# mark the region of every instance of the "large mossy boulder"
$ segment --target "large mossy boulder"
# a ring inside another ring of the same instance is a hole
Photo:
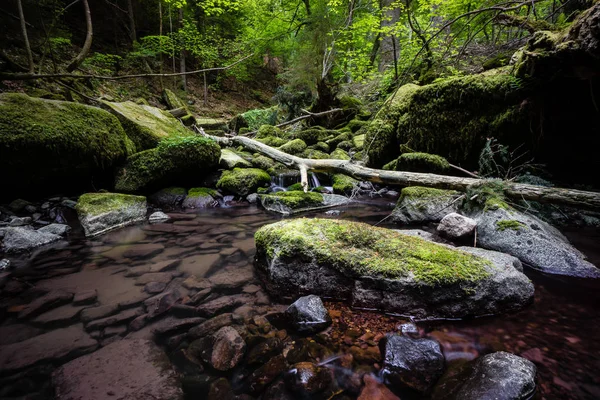
[[[80,196],[76,205],[76,209],[80,222],[84,229],[85,235],[89,237],[99,235],[114,229],[137,223],[145,220],[147,209],[146,198],[142,196],[136,196],[117,193],[87,193]]]
[[[243,168],[247,168],[252,167],[251,163],[243,158],[237,153],[233,150],[229,149],[221,149],[221,156],[219,164],[222,168],[229,169],[238,168],[236,167]]]
[[[0,97],[0,168],[5,172],[2,177],[4,195],[14,197],[18,195],[41,196],[63,190],[89,189],[91,184],[111,186],[114,174],[114,168],[125,159],[130,152],[134,152],[135,148],[116,118],[108,112],[94,107],[68,102],[33,98],[23,94],[13,93],[2,93]]]
[[[269,174],[260,169],[254,168],[236,168],[231,171],[223,171],[221,177],[217,183],[217,188],[221,189],[229,193],[240,196],[246,196],[257,191],[258,188],[264,188],[269,186],[271,182],[271,178]]]
[[[116,190],[124,192],[148,192],[169,185],[180,185],[184,186],[192,184],[217,167],[219,162],[221,151],[219,146],[212,140],[197,136],[190,136],[166,139],[160,142],[157,147],[137,153],[129,157],[117,175],[115,186]]]
[[[305,192],[301,190],[293,190],[291,191],[285,191],[268,194],[263,194],[259,195],[259,200],[261,204],[265,209],[282,214],[287,215],[295,214],[308,211],[313,211],[347,204],[350,200],[343,196],[331,194],[325,194],[314,192]]]
[[[380,309],[384,311],[423,317],[456,318],[494,314],[521,309],[533,299],[534,286],[519,269],[520,263],[513,257],[493,252],[494,257],[484,257],[426,241],[420,238],[403,235],[395,231],[349,221],[322,219],[292,219],[264,226],[255,233],[256,248],[255,266],[268,291],[277,298],[286,299],[308,294],[322,295],[338,300],[351,301],[354,306]]]
[[[401,194],[396,205],[392,213],[392,221],[405,224],[429,222],[438,222],[447,214],[458,211],[458,203],[457,199],[461,194],[457,191],[429,188],[417,186],[402,188]]]
[[[136,146],[137,150],[140,151],[156,147],[161,140],[169,138],[195,135],[192,131],[186,128],[174,117],[169,112],[147,105],[142,105],[129,101],[118,103],[114,102],[102,101],[104,107],[118,117],[127,134]]]

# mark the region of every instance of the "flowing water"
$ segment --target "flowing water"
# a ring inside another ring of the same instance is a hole
[[[147,282],[141,274],[148,265],[177,259],[182,261],[164,281],[166,289],[180,285],[191,275],[221,283],[212,290],[211,299],[228,298],[215,313],[233,312],[252,317],[253,312],[263,313],[283,310],[285,305],[273,304],[253,274],[254,233],[259,227],[282,218],[250,205],[188,212],[173,212],[169,221],[152,225],[147,224],[124,228],[87,241],[78,230],[72,233],[69,244],[55,245],[49,250],[12,260],[17,266],[13,279],[1,295],[4,313],[0,315],[0,345],[26,340],[45,332],[71,325],[81,326],[79,313],[70,305],[61,306],[27,321],[17,320],[16,314],[43,292],[60,289],[76,292],[96,290],[99,305],[118,305],[119,309],[137,309],[150,295],[144,289]],[[504,350],[523,356],[535,362],[538,368],[536,399],[600,399],[600,306],[600,285],[587,281],[547,276],[527,270],[536,287],[535,303],[516,314],[463,321],[417,321],[420,336],[439,340],[450,366],[489,352]],[[320,363],[343,373],[335,376],[351,379],[352,371],[362,370],[378,375],[379,364],[377,342],[385,333],[397,330],[403,319],[370,311],[353,310],[342,304],[326,302],[335,322],[331,329],[311,340],[294,337],[295,344],[289,354],[307,354],[296,358]],[[65,360],[51,360],[51,367],[33,378],[16,378],[0,371],[0,397],[10,397],[31,392],[43,393],[40,398],[53,398],[48,376],[52,369]],[[356,220],[376,224],[390,213],[389,201],[370,201],[342,207],[339,215],[312,214],[305,215]],[[126,320],[111,331],[92,331],[101,346],[124,337],[152,339],[154,322],[134,332]],[[598,266],[600,262],[599,230],[573,230],[565,233]],[[234,389],[242,387],[251,370],[244,367],[228,378]],[[187,284],[183,295],[193,296],[198,290]],[[357,393],[347,390],[342,398],[355,398]],[[309,349],[304,353],[300,350],[303,345]]]

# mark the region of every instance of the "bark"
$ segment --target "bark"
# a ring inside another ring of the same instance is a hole
[[[87,29],[86,38],[83,47],[81,51],[70,64],[66,68],[68,72],[72,72],[83,62],[90,50],[92,42],[93,36],[93,29],[91,16],[91,12],[89,7],[88,0],[83,0],[83,4],[85,12],[86,25]]]
[[[306,159],[291,155],[244,136],[220,137],[208,135],[201,128],[197,129],[201,134],[214,140],[221,145],[230,146],[242,146],[254,152],[258,152],[289,167],[299,169],[301,173],[301,183],[305,191],[308,191],[307,171],[315,172],[336,173],[347,175],[359,180],[383,184],[389,184],[405,186],[418,186],[465,191],[470,187],[483,183],[482,179],[400,171],[390,171],[368,168],[345,160],[323,159]],[[504,193],[508,198],[566,205],[595,210],[600,210],[600,193],[570,189],[545,187],[504,181]]]
[[[128,0],[128,13],[130,25],[130,34],[132,43],[133,43],[137,40],[136,31],[135,17],[134,15],[133,4],[132,0]]]
[[[185,73],[186,71],[186,52],[183,48],[180,52],[180,69],[181,77],[182,81],[181,82],[183,91],[187,91],[187,82]],[[183,28],[183,8],[179,8],[179,29]]]
[[[398,58],[397,49],[394,48],[393,41],[393,33],[387,32],[382,36],[379,48],[380,53],[379,66],[379,71],[382,72]],[[392,0],[381,0],[380,5],[384,18],[382,18],[380,24],[382,29],[391,29],[398,21],[400,17],[400,8],[391,6],[396,3]]]
[[[28,60],[29,73],[33,73],[35,68],[31,49],[30,44],[28,37],[27,31],[27,27],[25,19],[21,0],[18,0],[17,2],[22,34],[24,42]]]

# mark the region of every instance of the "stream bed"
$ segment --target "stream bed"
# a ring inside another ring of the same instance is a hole
[[[190,367],[188,360],[182,362],[178,352],[185,339],[184,327],[167,328],[169,319],[190,317],[186,301],[202,298],[198,317],[207,319],[231,313],[250,337],[277,338],[288,344],[283,352],[290,361],[310,361],[334,370],[340,391],[330,398],[357,399],[361,388],[355,381],[356,373],[371,373],[378,379],[381,366],[378,342],[386,333],[395,332],[407,319],[366,310],[357,310],[340,303],[324,302],[333,319],[333,327],[313,337],[300,337],[265,320],[264,315],[284,310],[288,306],[272,302],[254,275],[253,264],[255,230],[282,218],[248,204],[226,208],[169,213],[171,220],[162,223],[131,226],[88,240],[77,228],[72,232],[69,243],[60,243],[27,256],[11,258],[15,267],[13,277],[0,294],[0,348],[25,343],[22,357],[17,352],[10,364],[0,360],[0,398],[20,397],[47,399],[55,398],[50,375],[58,366],[71,359],[124,338],[154,339],[165,349],[183,382],[183,388],[188,398],[230,398],[209,396],[207,389],[216,378],[224,378],[232,392],[267,399],[284,398],[277,377],[268,390],[259,393],[246,390],[258,366],[245,363],[228,373]],[[449,367],[491,352],[504,350],[532,360],[538,367],[536,399],[600,399],[600,283],[549,276],[527,269],[526,273],[535,284],[535,302],[516,314],[458,321],[416,321],[420,336],[436,339],[441,345]],[[369,200],[338,208],[342,213],[314,213],[303,215],[356,220],[386,227],[399,228],[384,220],[391,210],[389,200]],[[596,229],[572,229],[564,233],[595,264],[600,265],[600,232]],[[24,316],[22,312],[44,294],[60,290],[81,296],[81,303],[68,302]],[[150,299],[175,289],[181,298],[165,305],[164,315],[143,321],[144,307]],[[57,331],[66,343],[63,351],[58,351],[59,343],[43,341]],[[412,393],[398,393],[402,399],[420,398]]]

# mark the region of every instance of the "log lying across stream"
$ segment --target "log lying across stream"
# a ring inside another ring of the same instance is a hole
[[[407,186],[420,186],[461,191],[466,191],[469,187],[476,186],[486,181],[482,179],[402,171],[391,171],[368,168],[346,160],[326,159],[306,159],[291,155],[252,139],[244,136],[220,137],[208,135],[199,127],[199,133],[214,140],[221,145],[230,146],[242,146],[249,150],[260,153],[289,167],[299,169],[301,176],[301,183],[306,192],[308,188],[307,171],[345,174],[359,180],[377,183]],[[526,200],[564,205],[593,210],[600,210],[600,192],[593,192],[561,188],[546,187],[503,181],[504,193],[507,197],[516,200]]]

